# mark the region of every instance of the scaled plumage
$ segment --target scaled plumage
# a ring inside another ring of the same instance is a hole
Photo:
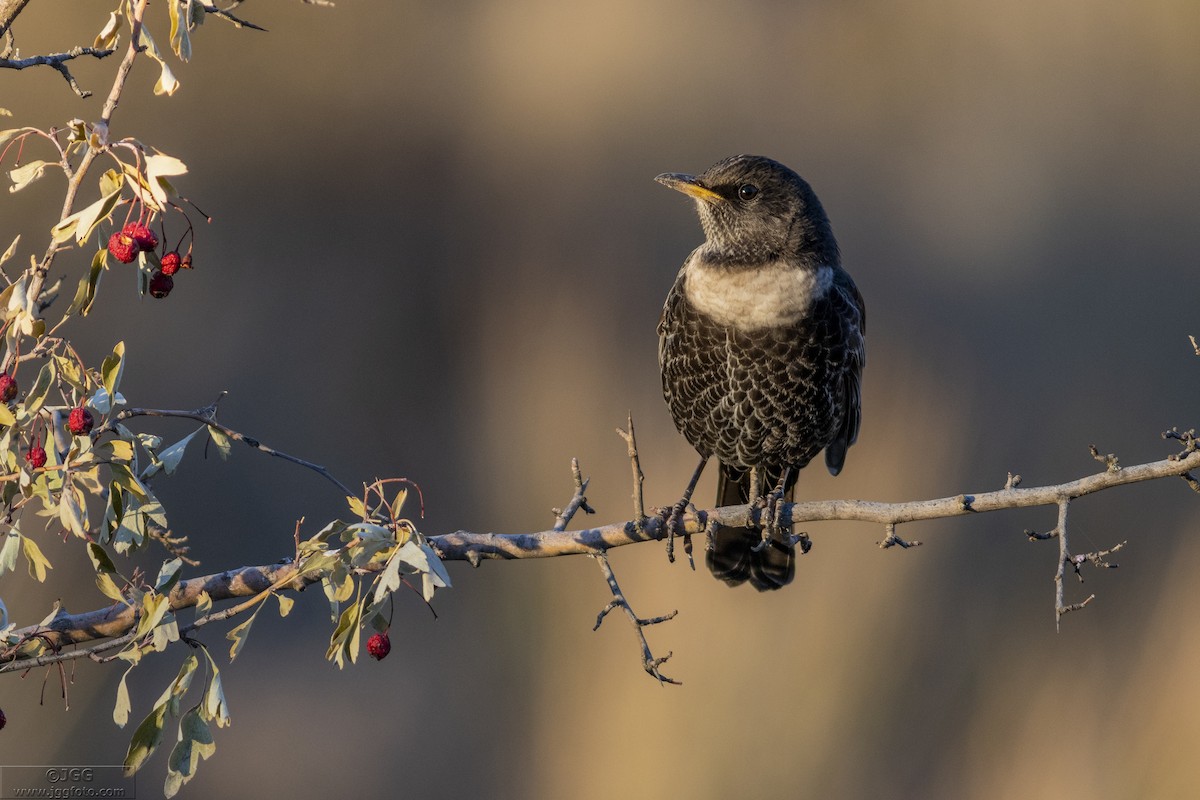
[[[789,501],[798,471],[823,449],[828,470],[837,475],[859,431],[861,373],[865,357],[863,300],[849,274],[841,268],[838,248],[823,208],[810,186],[790,169],[768,158],[738,155],[718,163],[698,177],[670,174],[657,180],[696,198],[707,241],[689,256],[668,295],[658,329],[664,396],[677,427],[702,456],[719,459],[718,505],[744,504],[781,483]],[[762,535],[746,528],[719,528],[706,558],[715,575],[733,586],[748,580],[759,590],[780,588],[794,578],[794,551],[790,543],[776,540],[756,550]],[[758,470],[762,487],[750,487],[751,469]]]

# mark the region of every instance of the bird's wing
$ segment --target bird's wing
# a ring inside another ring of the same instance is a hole
[[[850,276],[844,270],[838,269],[835,274],[833,289],[837,302],[844,306],[844,313],[839,315],[842,320],[844,352],[843,356],[841,425],[837,437],[826,447],[825,456],[827,467],[832,474],[837,475],[843,466],[848,448],[856,442],[861,424],[861,378],[865,360],[865,306],[862,296]]]

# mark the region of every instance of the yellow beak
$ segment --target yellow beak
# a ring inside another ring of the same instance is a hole
[[[665,173],[657,176],[655,180],[663,185],[704,201],[718,201],[723,199],[721,195],[699,184],[694,176],[685,174],[673,173]]]

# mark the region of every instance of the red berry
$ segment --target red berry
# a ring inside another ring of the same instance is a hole
[[[68,428],[73,435],[86,435],[90,433],[94,425],[94,418],[91,412],[86,408],[81,406],[72,409],[69,415],[68,422]]]
[[[108,252],[121,263],[130,263],[136,259],[139,249],[135,239],[123,230],[112,234],[108,243]]]
[[[6,403],[10,402],[17,396],[19,389],[16,379],[5,372],[0,372],[0,401]]]
[[[164,255],[161,260],[161,270],[164,275],[171,276],[177,272],[181,265],[181,259],[178,252],[173,251]]]
[[[167,297],[173,288],[174,284],[173,278],[168,274],[162,271],[156,271],[152,276],[149,282],[148,290],[151,296],[160,299]]]
[[[26,454],[26,459],[29,465],[33,469],[39,469],[45,466],[47,459],[47,455],[45,449],[39,444],[35,442],[28,450]]]
[[[369,638],[367,645],[367,649],[370,656],[377,660],[381,660],[389,654],[391,649],[390,639],[387,633],[376,633]]]
[[[154,250],[158,245],[158,239],[152,230],[140,222],[127,224],[121,232],[132,238],[139,250]]]
[[[183,256],[180,266],[184,269],[193,269],[192,256],[190,252]]]

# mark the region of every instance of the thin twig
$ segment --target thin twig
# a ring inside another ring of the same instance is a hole
[[[582,510],[587,514],[594,514],[595,510],[587,504],[585,493],[590,479],[582,479],[578,458],[572,458],[571,467],[575,488],[574,496],[564,509],[552,509],[556,516],[556,521],[552,530],[559,532],[564,531],[571,520],[578,511]]]
[[[635,614],[621,591],[606,554],[597,553],[592,555],[599,565],[614,599],[599,612],[593,631],[598,630],[608,613],[618,608],[622,610],[631,622],[640,647],[643,666],[646,672],[663,684],[681,685],[681,682],[662,675],[659,667],[672,657],[672,652],[668,652],[665,657],[655,658],[642,631],[646,627],[672,619],[678,614],[677,610],[662,616],[643,620]]]
[[[314,471],[335,485],[348,497],[355,497],[355,493],[339,480],[325,467],[275,449],[262,443],[256,439],[241,433],[218,422],[216,416],[218,404],[226,393],[222,392],[215,401],[207,406],[193,410],[178,410],[139,408],[127,408],[115,415],[106,426],[98,431],[94,436],[102,432],[115,430],[118,424],[132,418],[144,416],[150,417],[179,418],[194,420],[205,424],[219,431],[231,439],[242,443],[268,455],[278,458]]]
[[[240,28],[244,27],[263,32],[267,32],[266,28],[260,26],[235,16],[229,11],[221,9],[217,6],[200,3],[205,12],[226,20],[232,23],[236,27]]]
[[[98,59],[102,59],[114,53],[116,49],[100,49],[92,47],[78,46],[67,52],[55,54],[34,56],[22,59],[10,59],[0,58],[0,68],[20,70],[35,66],[50,66],[59,72],[68,83],[72,90],[81,98],[91,97],[92,92],[82,89],[67,67],[65,62],[84,56],[91,56]]]
[[[885,540],[876,543],[882,550],[896,546],[906,549],[913,547],[921,546],[922,542],[917,540],[907,541],[897,535],[896,532],[897,525],[894,523],[890,523],[885,526],[886,532]]]
[[[636,442],[634,426],[630,412],[627,417],[628,430],[617,428],[616,431],[627,444],[627,454],[630,459],[631,465],[633,485],[634,519],[635,524],[640,525],[644,524],[646,518],[643,491],[644,475],[641,469]]]

